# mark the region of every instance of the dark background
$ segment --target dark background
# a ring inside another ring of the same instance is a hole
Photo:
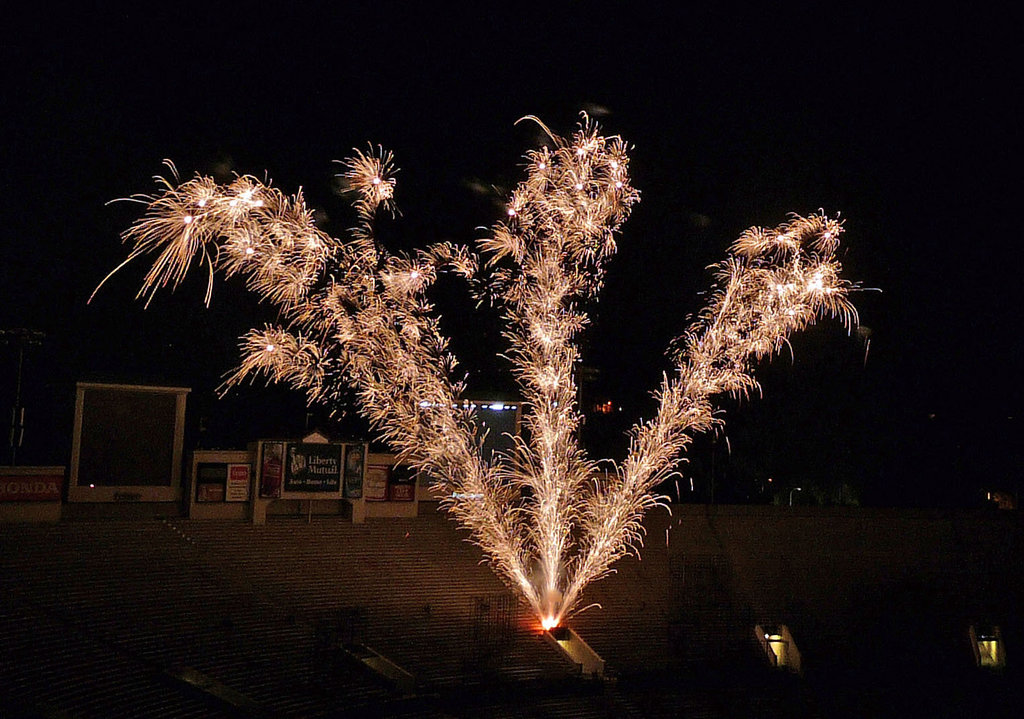
[[[391,248],[416,246],[444,238],[469,244],[497,219],[522,153],[540,141],[537,129],[514,121],[529,113],[568,133],[583,109],[636,145],[631,170],[643,197],[626,229],[584,346],[586,363],[597,371],[584,399],[610,400],[623,411],[588,419],[586,437],[599,456],[622,456],[624,428],[654,407],[649,394],[669,366],[664,351],[701,304],[711,265],[743,228],[821,209],[847,218],[843,261],[849,278],[884,291],[856,295],[865,331],[849,336],[833,321],[811,329],[761,372],[764,400],[725,401],[726,432],[696,442],[679,483],[683,500],[730,501],[767,501],[802,486],[797,501],[835,502],[844,482],[861,502],[875,504],[972,504],[989,488],[1017,489],[1020,475],[1020,294],[1016,224],[1019,67],[1019,18],[992,8],[930,9],[927,14],[820,6],[812,13],[756,13],[686,8],[654,14],[632,2],[602,11],[576,6],[415,12],[378,5],[341,6],[330,16],[280,6],[272,12],[210,6],[195,11],[137,4],[127,11],[68,11],[36,4],[8,23],[0,48],[3,83],[0,206],[0,328],[30,327],[47,333],[46,341],[26,355],[23,376],[27,422],[20,462],[67,462],[74,382],[85,379],[191,386],[189,446],[228,446],[326,421],[282,388],[245,387],[218,401],[213,390],[235,363],[237,336],[275,316],[233,281],[217,283],[211,309],[203,309],[201,273],[175,294],[161,293],[146,311],[134,298],[144,267],[126,267],[87,305],[91,290],[127,255],[118,238],[142,206],[107,201],[150,190],[162,158],[172,158],[186,178],[194,172],[265,174],[287,192],[303,187],[329,232],[342,234],[352,218],[335,189],[332,161],[371,141],[393,150],[401,167],[397,199],[404,216],[381,230]],[[508,391],[496,321],[485,312],[472,313],[454,285],[441,287],[439,300],[475,393]],[[0,345],[0,405],[12,405],[18,353]],[[357,420],[343,416],[338,432],[361,433]]]

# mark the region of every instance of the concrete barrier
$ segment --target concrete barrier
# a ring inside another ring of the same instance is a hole
[[[603,678],[605,669],[605,661],[577,634],[570,627],[558,627],[544,633],[546,640],[554,646],[568,662],[578,667],[582,676]]]

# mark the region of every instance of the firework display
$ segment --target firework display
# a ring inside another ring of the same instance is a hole
[[[640,194],[630,185],[628,147],[619,137],[606,137],[587,119],[566,139],[548,132],[548,145],[527,153],[525,175],[508,199],[505,214],[474,251],[446,242],[409,254],[390,254],[374,240],[373,221],[382,210],[394,212],[395,170],[391,154],[376,148],[347,160],[344,175],[359,220],[344,240],[319,230],[301,194],[290,196],[248,175],[222,185],[203,175],[181,183],[175,171],[155,195],[141,197],[146,213],[123,234],[132,248],[127,261],[155,254],[138,296],[148,303],[159,288],[178,285],[194,263],[205,267],[210,279],[205,299],[209,303],[214,271],[243,275],[250,289],[279,308],[282,324],[252,330],[242,340],[242,359],[228,386],[261,374],[304,391],[310,401],[340,408],[350,387],[361,411],[404,462],[429,475],[445,496],[444,507],[471,534],[498,575],[525,598],[545,628],[555,627],[580,606],[585,586],[607,574],[616,560],[642,546],[642,514],[663,501],[657,489],[672,473],[691,436],[714,426],[711,398],[724,393],[745,395],[758,387],[750,371],[753,361],[782,349],[789,335],[827,314],[852,326],[857,317],[835,255],[843,225],[825,216],[796,217],[774,229],[751,228],[738,239],[716,271],[717,286],[711,300],[679,342],[673,369],[660,384],[656,416],[632,429],[628,457],[611,472],[602,472],[580,447],[577,396],[578,336],[588,323],[583,304],[600,292],[606,261],[616,252],[616,237]],[[502,311],[510,361],[523,398],[524,430],[510,452],[486,462],[480,453],[483,433],[462,401],[463,387],[427,291],[443,271],[473,280]]]

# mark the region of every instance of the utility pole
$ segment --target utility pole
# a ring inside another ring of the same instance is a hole
[[[22,379],[25,351],[27,347],[40,345],[46,334],[40,331],[22,328],[0,330],[0,344],[17,347],[18,356],[14,400],[11,410],[9,438],[10,456],[10,465],[15,467],[17,460],[17,451],[23,444],[25,424],[25,409],[21,403]]]

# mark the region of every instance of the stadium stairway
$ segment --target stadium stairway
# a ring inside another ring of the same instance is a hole
[[[103,676],[132,676],[157,695],[196,694],[174,677],[193,675],[277,716],[327,716],[344,707],[380,705],[396,693],[383,681],[341,659],[346,641],[367,644],[413,674],[422,693],[469,682],[520,682],[572,673],[539,638],[528,614],[509,602],[502,586],[479,560],[479,555],[443,517],[411,520],[389,520],[356,525],[334,519],[278,519],[259,528],[236,522],[170,520],[73,522],[50,526],[5,526],[0,545],[0,584],[5,598],[2,631],[4,664],[24,689],[24,700],[43,706],[102,707],[103,681],[77,670],[91,652],[119,658]],[[51,627],[25,655],[24,626]],[[198,708],[224,705],[224,697],[200,697]],[[31,677],[52,675],[60,681],[32,682]],[[83,638],[77,645],[66,645],[65,635]],[[117,713],[90,710],[87,716],[113,716]],[[169,710],[168,716],[189,715],[184,708]]]

